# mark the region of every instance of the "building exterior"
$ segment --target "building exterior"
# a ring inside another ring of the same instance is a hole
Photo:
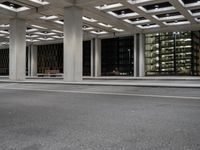
[[[59,0],[59,2],[54,0],[21,0],[17,1],[3,0],[0,5],[1,16],[0,31],[0,75],[9,75],[10,80],[25,80],[26,76],[35,76],[42,77],[47,75],[52,77],[63,76],[65,81],[81,81],[83,76],[99,77],[100,76],[129,76],[133,77],[154,76],[200,76],[200,0],[133,0],[81,0]]]

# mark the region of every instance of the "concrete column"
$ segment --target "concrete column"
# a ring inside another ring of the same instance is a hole
[[[64,81],[71,82],[77,81],[81,81],[82,79],[82,55],[83,55],[82,48],[83,35],[82,28],[82,9],[81,9],[77,7],[68,7],[70,8],[65,8],[64,13],[64,76]]]
[[[134,77],[139,77],[139,34],[135,34],[134,37]]]
[[[32,45],[30,46],[31,48],[31,76],[37,76],[37,45]]]
[[[95,38],[95,77],[97,77],[101,76],[101,39],[97,38]]]
[[[26,58],[27,57],[26,59],[28,62],[27,61],[28,65],[28,69],[27,67],[28,71],[27,69],[28,73],[28,74],[26,75],[31,76],[31,46],[28,46],[27,49],[26,53],[27,52]]]
[[[17,80],[15,81],[21,80],[25,80],[25,76],[26,58],[26,29],[25,20],[17,19],[11,19],[10,22],[10,41],[9,64],[9,76],[10,80]]]
[[[145,75],[145,38],[144,34],[141,33],[139,36],[139,75],[140,77],[144,77]]]
[[[95,75],[94,71],[95,69],[95,60],[94,55],[95,51],[94,53],[95,47],[95,39],[92,39],[91,42],[91,77],[94,77]]]

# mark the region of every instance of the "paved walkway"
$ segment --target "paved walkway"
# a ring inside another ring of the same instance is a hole
[[[141,78],[125,77],[100,77],[96,78],[86,77],[80,82],[64,82],[62,78],[28,78],[24,81],[11,81],[6,77],[1,77],[0,80],[0,82],[17,83],[32,83],[39,84],[37,83],[48,84],[65,84],[84,85],[104,85],[127,86],[133,86],[152,87],[173,87],[200,88],[200,77],[145,77]]]

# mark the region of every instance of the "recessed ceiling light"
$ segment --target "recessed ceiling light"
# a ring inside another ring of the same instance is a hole
[[[83,15],[82,19],[89,22],[96,22],[98,21],[93,18],[91,18],[84,16]]]
[[[62,31],[54,30],[52,30],[52,32],[60,33],[64,33]]]
[[[113,8],[121,7],[124,6],[120,3],[117,3],[113,4],[105,4],[101,6],[96,6],[95,8],[99,9],[100,10],[112,9]]]
[[[57,34],[55,33],[50,32],[44,31],[46,32],[35,32],[35,34],[48,36]]]
[[[40,19],[47,20],[57,19],[58,17],[59,16],[52,15],[50,16],[44,16],[40,17]]]
[[[142,29],[146,29],[153,28],[161,27],[159,25],[155,24],[147,24],[143,25],[138,25],[136,26]]]
[[[37,39],[47,41],[54,40],[54,38],[50,38],[44,37],[43,38],[39,38]]]
[[[127,0],[128,3],[133,4],[142,3],[152,1],[154,0]]]
[[[41,26],[35,25],[30,25],[33,27],[41,29],[48,29],[46,28]]]
[[[34,28],[33,28],[29,28],[25,31],[28,32],[29,33],[30,32],[34,32],[39,30]]]
[[[111,25],[103,23],[97,23],[100,25],[104,27],[111,28],[109,27],[113,27]]]
[[[9,27],[11,25],[7,24],[3,24],[1,25],[0,26],[0,27],[5,28]]]
[[[64,25],[64,21],[62,20],[57,20],[53,22],[63,25]]]
[[[111,29],[118,32],[123,32],[124,30],[123,29],[113,28]]]
[[[42,5],[46,5],[50,3],[44,0],[28,0],[31,1],[35,3],[41,4]]]
[[[83,25],[82,29],[86,31],[87,30],[91,30],[95,28],[91,27],[90,27],[86,25]]]
[[[27,42],[38,42],[40,40],[32,39],[26,39]]]
[[[103,34],[107,34],[109,32],[99,30],[97,31],[91,31],[89,32],[95,34],[99,35]]]
[[[29,38],[35,38],[40,36],[37,35],[27,34],[26,37]]]
[[[4,2],[0,4],[0,8],[1,7],[8,10],[16,12],[19,12],[24,11],[30,9],[30,8],[24,6],[20,6],[20,5],[9,2]]]
[[[62,35],[58,36],[58,35],[54,36],[51,37],[58,39],[63,39],[65,37]]]
[[[5,30],[0,30],[0,33],[7,34],[9,34],[9,32]]]

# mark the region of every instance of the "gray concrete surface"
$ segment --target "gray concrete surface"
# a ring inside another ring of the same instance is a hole
[[[75,85],[100,85],[113,86],[111,85],[120,86],[125,86],[152,87],[165,87],[184,88],[182,87],[191,88],[200,88],[200,78],[198,77],[172,77],[151,77],[137,78],[129,77],[131,78],[125,77],[120,77],[112,78],[114,77],[109,77],[103,78],[105,77],[93,78],[84,78],[83,81],[77,82],[64,82],[62,78],[29,78],[29,76],[26,80],[22,81],[12,81],[5,77],[0,77],[0,83],[24,83],[35,84],[33,83],[40,84],[56,84]]]
[[[200,150],[200,94],[199,89],[185,88],[159,88],[137,87],[109,86],[67,85],[53,84],[30,84],[8,83],[0,83],[0,150]]]

